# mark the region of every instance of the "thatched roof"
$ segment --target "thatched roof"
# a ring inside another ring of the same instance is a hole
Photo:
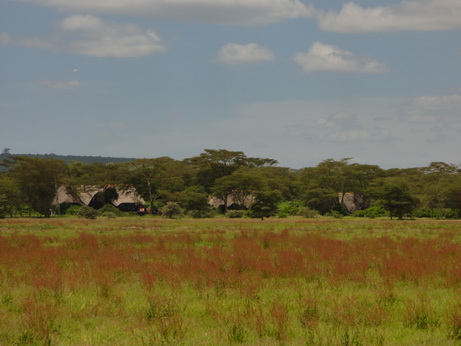
[[[77,198],[71,195],[67,190],[65,186],[61,186],[58,190],[57,195],[55,200],[55,204],[68,203],[82,204],[89,205],[94,196],[99,192],[103,192],[105,188],[101,188],[93,186],[86,186],[81,188],[78,194]],[[117,206],[123,203],[136,203],[145,204],[145,202],[137,193],[135,189],[120,189],[116,188],[119,198],[112,203]]]

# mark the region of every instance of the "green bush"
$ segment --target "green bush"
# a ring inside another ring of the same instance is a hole
[[[302,203],[299,201],[284,201],[277,204],[277,210],[275,215],[280,218],[285,218],[289,216],[294,216],[299,214],[299,212],[302,207]]]
[[[243,210],[229,210],[226,212],[226,216],[230,218],[243,218],[245,214],[245,211]]]
[[[81,207],[78,213],[78,216],[83,218],[90,219],[96,219],[98,215],[98,211],[91,207],[86,205],[85,205]]]
[[[62,213],[65,215],[78,215],[82,207],[81,205],[71,205]]]
[[[210,208],[203,210],[193,209],[188,211],[188,216],[189,216],[196,219],[203,218],[213,218],[217,213],[215,209],[211,207]]]
[[[105,204],[103,207],[98,210],[98,211],[101,216],[105,216],[109,218],[120,216],[123,214],[120,210],[111,204]]]
[[[169,218],[179,218],[184,216],[184,214],[183,210],[177,202],[172,202],[170,201],[164,206],[159,210],[162,216]]]
[[[344,215],[340,212],[336,210],[331,210],[330,212],[325,214],[325,216],[328,216],[339,219],[344,217]]]
[[[304,208],[300,208],[298,212],[298,215],[306,218],[315,218],[319,216],[320,215],[318,211],[310,208],[308,207],[302,207]]]
[[[357,217],[366,217],[370,218],[381,217],[386,215],[386,210],[383,208],[379,206],[373,206],[375,207],[370,207],[366,209],[362,210],[358,210],[352,213],[352,216]]]
[[[418,208],[413,212],[413,216],[420,218],[446,219],[457,219],[461,217],[459,210],[455,209],[441,208],[432,209],[428,208]]]

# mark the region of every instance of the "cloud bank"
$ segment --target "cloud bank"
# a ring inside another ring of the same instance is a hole
[[[217,61],[221,63],[235,65],[240,64],[244,64],[261,62],[274,60],[275,56],[271,51],[259,45],[254,43],[250,43],[245,45],[241,45],[233,43],[228,43],[219,50],[217,57]]]
[[[365,8],[353,2],[349,2],[343,5],[340,11],[317,11],[318,26],[325,31],[348,33],[371,32],[406,31],[424,31],[455,30],[461,28],[461,1],[457,0],[408,0],[396,5],[372,7]]]
[[[79,88],[81,85],[80,81],[78,80],[60,81],[40,80],[39,83],[44,86],[49,88],[56,89],[67,90]]]
[[[274,23],[288,19],[313,16],[314,12],[312,8],[305,6],[300,0],[171,0],[167,1],[163,0],[64,0],[21,0],[29,3],[55,7],[61,10],[81,13],[102,14],[132,15],[143,17],[166,19],[194,21],[217,24],[253,26]]]
[[[138,26],[130,24],[119,24],[112,22],[103,20],[95,16],[89,15],[74,15],[66,18],[57,25],[57,30],[50,38],[12,38],[6,34],[2,35],[4,42],[8,37],[8,41],[22,46],[37,47],[61,51],[65,51],[81,55],[93,57],[114,57],[121,58],[145,56],[162,52],[166,49],[160,38],[152,31],[144,31]]]
[[[367,57],[355,55],[351,52],[343,50],[336,46],[319,42],[315,42],[306,53],[300,53],[296,55],[294,59],[302,68],[306,72],[332,72],[355,73],[382,73],[387,71],[386,65]]]

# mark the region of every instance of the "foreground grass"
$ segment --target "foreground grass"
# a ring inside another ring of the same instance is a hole
[[[166,220],[151,218],[121,218],[105,220],[55,219],[18,219],[0,220],[0,344],[165,344],[210,345],[240,343],[246,344],[391,345],[454,345],[461,343],[461,221],[407,221],[336,219],[235,220],[225,219],[197,220]]]

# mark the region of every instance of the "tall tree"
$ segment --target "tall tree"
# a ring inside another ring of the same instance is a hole
[[[238,204],[240,208],[245,208],[245,203],[249,197],[250,197],[255,193],[263,188],[264,184],[259,174],[255,174],[255,170],[246,168],[247,169],[240,169],[230,175],[227,175],[220,178],[216,179],[212,189],[212,194],[224,201],[224,211],[227,209],[228,197],[232,195],[234,202]]]
[[[214,184],[215,180],[231,174],[239,168],[245,165],[245,161],[246,157],[244,153],[240,151],[230,151],[222,149],[218,150],[206,149],[198,156],[187,159],[184,161],[196,167],[196,183],[204,187],[207,192],[211,192],[211,189]]]
[[[0,173],[0,218],[8,214],[12,217],[14,214],[15,209],[20,209],[22,202],[21,194],[17,182],[11,177],[5,173]]]
[[[263,190],[259,191],[255,194],[255,201],[250,205],[248,213],[251,217],[264,219],[264,217],[270,217],[276,214],[278,203],[282,200],[282,196],[280,191],[274,190]]]
[[[181,177],[177,172],[179,163],[173,159],[168,157],[159,157],[161,158],[149,159],[140,159],[127,163],[126,166],[128,173],[127,183],[135,188],[138,194],[146,201],[150,204],[152,215],[154,212],[154,204],[160,197],[175,186],[181,184]]]
[[[259,158],[248,158],[242,151],[230,151],[223,149],[216,150],[210,149],[206,149],[199,156],[193,157],[183,161],[196,168],[196,179],[195,184],[203,186],[207,192],[211,192],[212,187],[217,179],[231,174],[241,168],[246,167],[251,168],[266,167],[270,167],[278,163],[275,159]]]
[[[391,219],[396,216],[401,220],[405,214],[410,213],[415,209],[419,202],[419,201],[413,194],[410,189],[409,184],[405,180],[397,179],[392,179],[387,181],[384,185],[382,189],[382,203],[385,209],[389,211]]]
[[[58,189],[63,182],[68,167],[63,161],[54,159],[38,159],[24,156],[18,157],[13,156],[7,161],[10,168],[10,174],[16,181],[21,192],[25,200],[33,209],[46,217],[50,217],[54,204]]]

